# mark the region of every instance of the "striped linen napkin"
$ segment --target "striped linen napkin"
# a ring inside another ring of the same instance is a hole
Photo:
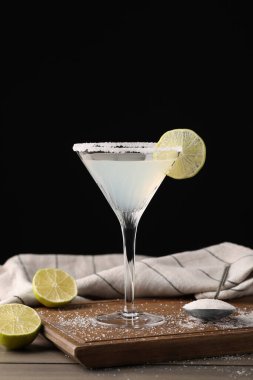
[[[226,264],[231,264],[227,279],[219,296],[220,299],[230,299],[253,294],[253,250],[243,246],[227,242],[194,251],[187,251],[166,256],[156,257],[136,256],[136,274],[135,297],[177,297],[192,294],[197,298],[212,298],[214,295]],[[77,279],[78,295],[74,302],[78,302],[89,299],[100,299],[123,298],[124,289],[123,254],[91,255],[43,254],[20,254],[9,259],[0,268],[0,304],[18,302],[33,306],[38,304],[32,292],[31,282],[34,274],[38,268],[55,267],[65,270]]]

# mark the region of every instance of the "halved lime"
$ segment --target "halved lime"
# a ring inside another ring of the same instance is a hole
[[[77,294],[77,289],[76,282],[74,278],[64,271],[60,269],[50,268],[44,268],[38,270],[35,274],[33,278],[32,284],[33,292],[37,300],[42,304],[49,307],[55,307],[62,306],[70,302]]]
[[[4,305],[0,305],[0,343],[9,349],[13,349],[20,348],[29,344],[33,341],[38,334],[41,324],[41,320],[39,316],[35,310],[30,307],[20,304],[6,304]]]
[[[176,129],[165,132],[162,136],[156,145],[157,148],[171,148],[175,147],[180,148],[180,152],[174,163],[171,167],[167,174],[169,176],[176,179],[180,179],[189,178],[195,176],[203,166],[205,162],[206,156],[206,149],[205,144],[201,137],[195,132],[189,129]]]

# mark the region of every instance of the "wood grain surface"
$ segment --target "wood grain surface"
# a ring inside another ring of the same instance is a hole
[[[144,311],[166,315],[166,324],[152,328],[139,329],[123,328],[108,328],[94,325],[92,318],[98,314],[117,311],[122,309],[122,301],[98,301],[75,305],[69,305],[63,308],[51,309],[42,307],[37,309],[43,321],[43,332],[45,337],[73,359],[89,368],[101,368],[128,365],[136,365],[167,362],[171,360],[179,360],[233,354],[239,354],[253,352],[253,298],[249,297],[230,302],[238,308],[235,314],[220,321],[206,323],[186,315],[182,308],[185,303],[190,302],[190,299],[175,299],[137,300],[136,305],[137,309]]]

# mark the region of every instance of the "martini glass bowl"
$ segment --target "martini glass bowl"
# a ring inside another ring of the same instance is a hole
[[[134,302],[135,278],[135,248],[136,234],[139,221],[144,211],[180,153],[180,147],[162,148],[158,149],[155,143],[138,142],[134,143],[120,143],[89,143],[75,144],[73,148],[99,187],[115,213],[120,223],[123,239],[124,267],[124,305],[123,310],[109,314],[97,315],[94,323],[112,327],[127,327],[139,328],[156,326],[164,323],[165,319],[162,315],[152,314],[136,310]]]

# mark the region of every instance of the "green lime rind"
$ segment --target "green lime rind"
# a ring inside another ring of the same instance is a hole
[[[40,268],[35,274],[33,278],[32,285],[33,292],[36,299],[42,304],[50,308],[56,307],[63,306],[67,304],[73,300],[77,295],[77,288],[75,279],[66,272],[60,269],[52,268]]]
[[[5,305],[0,305],[0,344],[4,346],[9,350],[21,348],[30,344],[37,336],[40,330],[41,326],[41,320],[37,312],[33,309],[25,305],[19,304],[7,304]]]

